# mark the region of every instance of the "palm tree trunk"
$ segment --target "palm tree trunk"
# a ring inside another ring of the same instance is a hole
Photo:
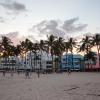
[[[88,72],[89,70],[89,60],[88,62]]]
[[[67,56],[68,50],[66,53],[66,69],[68,70],[67,66],[68,64]],[[68,65],[68,67],[69,67],[69,66]]]
[[[85,57],[85,51],[84,53],[84,60],[83,58],[84,62],[83,65],[84,63],[84,69],[83,69],[85,73],[86,66]]]
[[[98,52],[98,56],[99,64],[99,69],[100,67],[100,53],[99,55],[100,48],[98,46],[97,48]]]
[[[90,63],[91,67],[91,71],[93,71],[93,61],[91,59]]]
[[[12,64],[11,62],[12,67],[11,76],[13,76],[13,72],[15,71],[13,61],[13,55],[12,57]]]
[[[53,60],[53,54],[51,54],[52,60],[52,71],[55,72],[55,69],[53,63],[54,58]]]
[[[13,68],[13,55],[11,60],[12,60],[11,64],[12,66],[12,72],[14,69]]]
[[[40,61],[41,59],[40,64],[40,70],[42,70],[42,49],[41,51],[41,56]]]
[[[7,57],[5,57],[5,70],[7,66],[8,65],[7,61]]]
[[[22,53],[22,65],[23,63],[22,67],[24,68],[24,58]]]
[[[73,52],[71,52],[72,58],[72,66],[74,72],[74,67],[73,56]]]
[[[61,60],[61,55],[59,56],[60,60],[59,62],[60,68],[59,66],[58,71],[60,71],[62,67]]]
[[[25,51],[25,69],[27,69],[27,59],[26,55],[27,55]]]
[[[84,68],[83,71],[85,72],[86,65],[85,62],[86,64],[85,60],[85,56],[83,60],[84,60],[84,64],[83,62],[84,66],[83,64]]]
[[[32,52],[30,50],[30,54],[31,58],[30,56],[31,60],[30,58],[31,62],[31,72],[33,70],[32,61]]]
[[[34,70],[35,72],[36,62],[36,53],[34,53]]]
[[[19,58],[20,57],[16,56],[17,63],[16,64],[17,69],[19,69]]]

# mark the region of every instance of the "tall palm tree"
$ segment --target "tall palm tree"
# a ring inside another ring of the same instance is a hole
[[[54,43],[56,39],[57,38],[53,35],[50,35],[47,40],[46,43],[48,46],[48,53],[50,53],[52,58],[52,67],[53,73],[55,71],[54,64],[53,65],[54,57],[54,50],[53,46],[54,48]]]
[[[26,37],[25,41],[23,41],[21,42],[21,46],[22,58],[24,53],[25,57],[25,67],[27,67],[26,64],[27,59],[26,61],[27,53],[31,52],[30,53],[29,57],[30,56],[31,63],[30,66],[33,71],[33,65],[32,61],[34,60],[32,58],[33,54],[32,56],[33,52],[35,56],[37,52],[39,45],[38,47],[38,43],[33,43],[28,39]]]
[[[92,38],[92,45],[97,48],[97,51],[99,58],[100,59],[100,34],[98,33],[99,34],[95,34]],[[100,60],[99,61],[99,68],[100,66]]]
[[[77,50],[79,51],[77,52],[84,52],[84,55],[89,53],[89,50],[90,52],[92,47],[91,43],[92,41],[90,36],[84,36],[86,37],[81,40],[83,41],[80,41],[80,46]],[[85,60],[85,55],[84,58],[84,63],[86,59]],[[89,68],[89,64],[88,62],[88,66]]]
[[[72,58],[72,62],[71,60],[72,64],[72,68],[74,69],[73,60],[73,50],[76,46],[76,39],[75,39],[71,37],[71,38],[68,39],[69,51],[71,52]]]
[[[91,65],[91,71],[92,69],[93,62],[96,62],[96,54],[94,52],[90,51],[85,55],[85,57],[89,63],[90,67]]]
[[[42,69],[42,58],[43,52],[46,52],[47,51],[46,44],[44,40],[40,40],[39,47],[41,55],[41,60],[40,65],[40,69]]]
[[[67,61],[67,55],[70,48],[70,45],[68,41],[65,41],[64,43],[66,56],[66,65],[67,67],[67,63],[68,59]]]
[[[15,57],[15,51],[14,53],[15,49],[15,46],[13,45],[9,45],[8,53],[9,59],[10,57],[10,62],[9,60],[12,71],[15,71],[14,65],[16,65],[13,63],[16,63],[13,58]]]
[[[21,47],[21,51],[22,61],[23,63],[23,59],[25,59],[25,63],[24,61],[25,64],[25,67],[27,70],[26,66],[27,68],[26,64],[26,60],[27,52],[27,47],[26,42],[27,40],[23,41],[20,42]]]
[[[2,61],[3,57],[3,48],[0,40],[0,62],[2,69],[3,67]]]
[[[34,54],[34,67],[37,66],[37,62],[39,57],[38,58],[39,49],[40,51],[39,43],[34,43],[33,46],[33,51],[32,51]]]
[[[31,64],[30,66],[33,71],[32,59],[32,55],[33,57],[32,53],[34,50],[33,43],[28,39],[26,39],[26,43],[25,41],[27,50],[29,53]]]
[[[10,45],[12,45],[11,39],[7,38],[9,37],[3,36],[2,35],[2,39],[0,44],[1,44],[3,52],[2,51],[4,60],[5,65],[9,66],[8,65],[7,63],[8,61],[6,60],[9,60],[9,52],[8,52],[10,48]]]
[[[67,41],[65,42],[64,43],[65,48],[66,56],[70,48],[70,45],[68,41]]]
[[[17,61],[17,66],[19,70],[20,65],[18,64],[20,64],[19,59],[20,54],[21,56],[21,45],[16,45],[18,46],[14,47],[14,55]]]
[[[63,38],[59,37],[58,38],[54,43],[54,48],[53,46],[54,50],[54,53],[57,57],[58,55],[59,61],[59,67],[57,68],[58,72],[61,68],[61,57],[65,49],[64,40]]]

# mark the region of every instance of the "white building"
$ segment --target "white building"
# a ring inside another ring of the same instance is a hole
[[[39,52],[35,54],[31,52],[28,52],[26,56],[27,57],[21,57],[23,56],[18,57],[14,57],[14,56],[4,59],[6,58],[1,58],[0,61],[1,68],[0,66],[1,70],[3,68],[7,68],[22,69],[40,69],[44,70],[48,69],[52,69],[52,62],[51,55],[46,53],[47,52],[41,52],[43,53]]]
[[[15,69],[18,67],[19,61],[18,57],[12,56],[10,57],[4,57],[0,58],[0,69],[6,68]]]
[[[25,58],[21,57],[20,60],[21,65],[20,68],[24,69],[22,68],[27,69],[40,69],[44,70],[48,69],[52,69],[52,62],[51,55],[46,53],[47,52],[44,52],[40,53],[42,52],[35,53],[37,54],[30,52],[28,52],[26,58],[24,57]]]

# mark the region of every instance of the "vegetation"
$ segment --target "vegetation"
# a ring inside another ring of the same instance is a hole
[[[95,47],[97,48],[97,52],[99,55],[100,51],[100,34],[96,34],[93,36],[85,36],[85,38],[82,38],[81,41],[77,42],[77,40],[73,38],[72,37],[66,40],[64,40],[64,39],[60,37],[56,37],[53,35],[48,36],[46,41],[42,40],[41,39],[39,43],[34,43],[28,39],[24,39],[26,40],[19,42],[21,43],[16,46],[15,47],[11,40],[7,37],[6,36],[2,36],[2,38],[0,42],[0,56],[5,58],[5,63],[8,61],[6,60],[10,58],[9,57],[13,56],[17,57],[21,56],[26,58],[27,60],[26,56],[28,52],[30,52],[31,60],[31,67],[33,66],[32,63],[32,53],[34,53],[34,55],[37,55],[38,52],[41,52],[41,56],[42,55],[44,51],[51,54],[52,58],[52,68],[54,72],[56,69],[53,62],[56,61],[54,58],[54,56],[56,56],[58,60],[57,61],[59,62],[59,65],[61,61],[61,57],[65,51],[66,54],[70,52],[73,56],[74,51],[76,50],[76,52],[84,52],[84,55],[89,55],[84,57],[86,57],[93,60],[94,58],[94,57],[91,52],[93,50],[91,49]],[[41,67],[42,69],[42,65],[41,63]],[[58,67],[57,69],[59,69]],[[74,49],[75,47],[75,50]],[[73,63],[72,64],[73,66]],[[100,64],[99,65],[100,67]]]

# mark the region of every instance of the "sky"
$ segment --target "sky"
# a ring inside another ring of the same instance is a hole
[[[99,14],[100,8],[100,0],[0,0],[0,33],[1,37],[3,35],[9,36],[11,38],[16,42],[19,40],[21,40],[27,37],[30,39],[35,40],[43,39],[47,37],[47,35],[53,34],[59,36],[64,37],[71,36],[75,37],[74,36],[82,35],[88,33],[100,33],[100,22],[99,17],[100,19],[100,12]]]

